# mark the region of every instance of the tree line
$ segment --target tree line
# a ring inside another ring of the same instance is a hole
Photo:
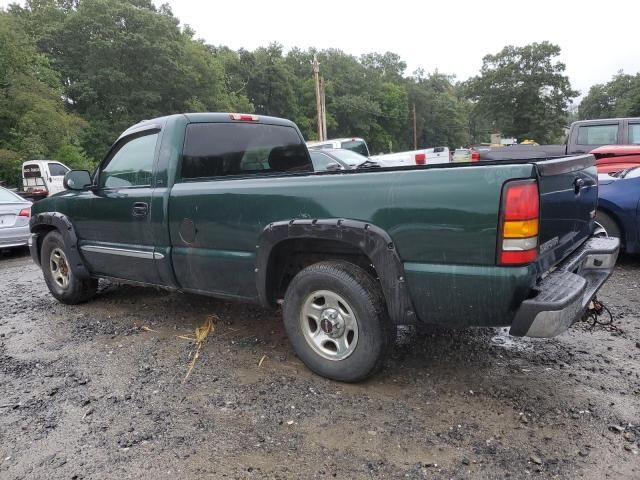
[[[93,168],[121,132],[138,121],[172,113],[192,111],[234,111],[286,117],[297,123],[306,139],[316,139],[315,93],[310,61],[317,55],[326,87],[327,124],[329,137],[364,136],[374,153],[411,149],[413,144],[412,111],[415,104],[418,147],[445,145],[451,147],[488,141],[491,132],[543,142],[560,141],[568,118],[568,106],[579,93],[571,88],[563,63],[556,61],[561,48],[546,41],[521,47],[506,46],[501,52],[485,56],[480,74],[464,82],[439,72],[425,73],[422,69],[407,75],[405,62],[396,53],[370,53],[357,57],[336,49],[323,50],[294,48],[286,52],[276,43],[251,51],[204,43],[189,26],[182,26],[167,4],[156,8],[150,0],[28,0],[24,6],[12,5],[0,14],[0,181],[15,186],[20,184],[20,165],[26,159],[55,158],[75,168]],[[580,111],[591,116],[640,115],[640,77],[620,73],[608,84],[594,86],[583,100]]]

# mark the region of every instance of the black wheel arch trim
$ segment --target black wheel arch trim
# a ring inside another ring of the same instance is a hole
[[[301,219],[273,222],[266,227],[261,234],[257,243],[256,268],[256,284],[259,301],[264,307],[273,306],[273,301],[269,298],[268,279],[268,266],[273,249],[283,241],[293,239],[311,239],[340,241],[359,249],[368,257],[375,269],[380,281],[390,317],[395,324],[415,324],[417,320],[408,289],[403,264],[392,239],[385,230],[370,223],[355,220],[330,218],[332,219]]]
[[[78,238],[72,222],[66,215],[58,212],[44,212],[32,216],[30,220],[30,231],[34,234],[38,236],[43,233],[47,233],[53,229],[57,230],[62,236],[68,251],[67,253],[72,271],[78,278],[90,278],[90,273],[80,253],[78,243]],[[41,262],[41,244],[36,237],[30,247],[32,257],[39,266]]]

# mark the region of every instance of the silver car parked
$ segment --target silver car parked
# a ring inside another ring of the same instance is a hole
[[[29,225],[29,221],[31,214],[31,208],[32,202],[21,197],[15,193],[0,186],[0,248],[26,246],[30,235]]]

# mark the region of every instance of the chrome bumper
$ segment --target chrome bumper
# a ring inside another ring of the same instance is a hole
[[[592,298],[613,272],[619,251],[619,238],[600,238],[592,237],[548,275],[534,288],[536,295],[522,303],[510,328],[510,335],[549,338],[564,332],[582,315]]]

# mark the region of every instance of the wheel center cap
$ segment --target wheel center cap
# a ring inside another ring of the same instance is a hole
[[[336,338],[340,336],[344,333],[344,321],[342,317],[337,310],[332,308],[328,308],[323,311],[321,315],[320,322],[320,327],[324,333],[333,338]]]

